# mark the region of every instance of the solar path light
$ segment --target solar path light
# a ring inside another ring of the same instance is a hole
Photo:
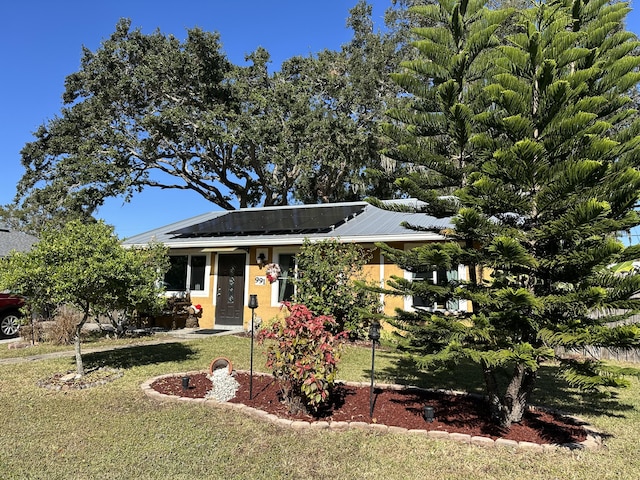
[[[380,340],[380,324],[378,320],[373,320],[370,325],[369,334],[369,338],[372,343],[372,356],[371,375],[370,398],[370,418],[374,417],[373,416],[374,402],[374,383],[375,361],[375,346],[376,342]]]
[[[426,422],[431,423],[434,421],[435,416],[433,407],[426,405],[423,408],[423,416]]]
[[[254,328],[255,314],[255,310],[258,306],[257,294],[251,294],[249,300],[248,307],[252,310],[251,323],[251,340],[250,363],[250,399],[252,399],[253,370],[253,361],[254,339]]]

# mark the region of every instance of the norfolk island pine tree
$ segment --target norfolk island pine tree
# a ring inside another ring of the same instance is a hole
[[[425,203],[418,209],[438,217],[452,217],[453,228],[443,231],[449,241],[427,245],[406,252],[381,245],[386,256],[410,272],[467,265],[468,278],[437,285],[394,277],[386,292],[423,298],[427,304],[455,299],[470,301],[469,311],[401,311],[389,322],[400,328],[419,365],[469,359],[481,366],[493,420],[506,429],[524,416],[540,365],[551,358],[560,361],[564,376],[571,384],[588,390],[625,386],[624,370],[596,360],[555,355],[556,346],[571,349],[589,345],[629,348],[639,345],[640,327],[628,320],[640,305],[632,295],[640,289],[640,276],[632,274],[622,277],[606,269],[610,264],[638,257],[639,246],[625,247],[615,236],[640,224],[636,209],[640,188],[640,120],[629,95],[640,79],[639,40],[622,26],[629,4],[582,0],[536,3],[525,9],[491,9],[479,2],[443,0],[435,4],[413,8],[426,26],[414,30],[418,57],[405,63],[395,78],[412,100],[407,108],[390,112],[391,121],[384,127],[391,145],[385,153],[413,173],[395,180],[400,189]],[[507,382],[499,382],[501,372],[507,372]]]

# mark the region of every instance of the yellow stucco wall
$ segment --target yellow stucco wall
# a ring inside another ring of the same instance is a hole
[[[267,258],[266,263],[272,263],[274,259],[273,254],[273,248],[259,247],[261,248],[250,248],[249,255],[248,277],[245,283],[247,285],[245,305],[248,304],[249,296],[254,293],[257,297],[258,307],[255,312],[257,318],[266,321],[276,316],[280,311],[280,305],[276,306],[272,305],[272,300],[273,290],[277,287],[278,283],[270,284],[266,278],[266,265],[258,266],[257,261],[258,249],[265,254]],[[244,323],[246,331],[250,329],[251,313],[251,309],[245,306],[244,315]]]
[[[208,271],[205,273],[208,274],[208,284],[205,295],[193,293],[191,295],[191,300],[193,305],[199,304],[203,307],[202,316],[199,320],[199,324],[201,328],[213,328],[214,324],[213,292],[214,290],[214,267],[215,254],[194,249],[187,252],[193,255],[205,255],[207,258]]]
[[[265,322],[272,320],[282,314],[281,307],[277,302],[277,295],[278,281],[271,285],[266,278],[266,267],[258,265],[257,255],[260,251],[266,255],[267,263],[277,262],[280,254],[293,254],[297,252],[299,246],[280,246],[278,247],[252,247],[247,251],[239,249],[232,253],[246,254],[246,263],[244,273],[244,297],[243,322],[245,331],[250,328],[251,312],[247,305],[251,294],[257,295],[258,307],[255,312],[257,318]],[[215,328],[215,297],[217,266],[218,256],[225,253],[208,252],[199,249],[175,251],[181,254],[187,253],[208,256],[208,282],[206,294],[191,294],[192,303],[202,305],[203,311],[199,324],[201,328]],[[386,281],[393,276],[403,277],[405,271],[381,256],[380,250],[371,245],[364,245],[373,250],[373,258],[365,267],[363,272],[367,280],[381,286],[386,286]],[[393,315],[397,308],[404,308],[404,297],[386,295],[382,297],[385,315]],[[413,247],[418,244],[407,245],[400,243],[390,245],[400,249]]]

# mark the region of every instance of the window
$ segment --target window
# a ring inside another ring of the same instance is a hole
[[[205,291],[205,286],[207,259],[206,255],[171,255],[169,258],[170,266],[165,275],[165,286],[168,291],[186,291],[188,285],[188,290],[193,291]]]
[[[441,269],[419,272],[405,272],[409,275],[404,275],[414,281],[419,282],[424,281],[436,285],[446,285],[452,281],[458,280],[459,276],[458,269],[449,270],[442,268]],[[415,296],[410,298],[410,306],[414,308],[418,308],[438,310],[459,310],[461,306],[459,299],[450,299],[445,303],[439,300],[433,301],[420,297]]]
[[[200,290],[204,290],[205,273],[206,265],[206,256],[192,256],[191,259],[189,280],[190,290],[194,290],[198,291]]]
[[[167,290],[186,290],[187,269],[188,255],[182,256],[169,256],[170,266],[167,272],[166,271],[164,282]]]
[[[279,254],[279,265],[281,270],[281,274],[278,278],[278,294],[277,299],[278,303],[286,301],[292,301],[295,292],[294,289],[294,285],[293,281],[295,277],[295,258],[294,254]]]

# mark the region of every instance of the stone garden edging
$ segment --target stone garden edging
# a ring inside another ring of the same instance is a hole
[[[486,447],[505,447],[513,449],[540,452],[564,450],[575,450],[596,449],[602,446],[602,434],[577,417],[565,415],[582,423],[588,437],[583,442],[564,444],[542,444],[504,439],[493,439],[488,437],[457,433],[453,433],[437,430],[411,429],[356,421],[352,422],[338,421],[307,421],[286,419],[240,403],[222,402],[212,399],[183,397],[163,394],[155,390],[150,386],[156,381],[164,378],[207,373],[200,370],[177,373],[166,374],[154,377],[142,383],[141,388],[147,397],[157,400],[176,402],[184,402],[200,404],[210,407],[221,406],[239,411],[259,420],[268,421],[278,426],[290,428],[298,431],[305,430],[319,430],[342,431],[350,429],[366,430],[377,433],[394,433],[420,435],[435,439],[454,441],[460,443]],[[377,388],[401,390],[409,387],[401,385],[376,383]],[[367,382],[342,382],[347,385],[357,387],[369,387]],[[445,391],[454,394],[466,394],[463,392]],[[253,375],[262,375],[255,371]]]

